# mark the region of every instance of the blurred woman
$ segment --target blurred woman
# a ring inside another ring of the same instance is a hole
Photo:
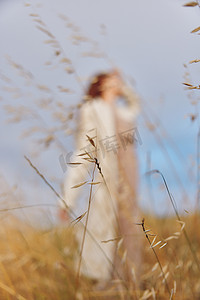
[[[84,185],[80,185],[88,180],[90,189],[92,179],[95,184],[92,184],[92,195],[86,235],[82,256],[83,260],[81,267],[81,273],[90,278],[107,281],[112,278],[116,278],[126,280],[133,280],[134,273],[137,276],[140,264],[141,254],[139,232],[142,230],[135,224],[141,220],[137,198],[138,174],[137,160],[134,147],[138,137],[136,128],[134,122],[139,112],[139,102],[138,98],[133,91],[125,85],[118,72],[114,70],[108,73],[99,74],[93,78],[86,94],[85,101],[80,110],[76,138],[76,150],[70,163],[76,163],[73,167],[69,168],[64,184],[65,200],[67,205],[74,211],[77,207],[82,207],[81,216],[87,211],[89,195],[88,193],[86,204],[80,203],[84,201],[80,196],[81,191],[87,183]],[[84,226],[77,222],[76,229],[76,236],[80,246],[82,243]],[[90,172],[95,168],[95,179]],[[86,216],[81,221],[85,222]],[[94,237],[96,242],[91,238]]]

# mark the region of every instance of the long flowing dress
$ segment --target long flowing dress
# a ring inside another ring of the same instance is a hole
[[[137,96],[126,86],[123,97],[125,101],[125,106],[111,105],[100,98],[93,99],[92,101],[84,103],[81,109],[80,114],[79,124],[76,137],[76,150],[71,161],[77,163],[77,167],[69,168],[67,174],[64,185],[64,197],[67,205],[73,210],[81,206],[82,210],[79,214],[84,214],[87,209],[89,197],[89,191],[91,187],[92,171],[94,164],[91,159],[87,159],[89,155],[96,158],[95,176],[94,181],[98,184],[92,185],[92,197],[85,240],[82,257],[81,273],[88,277],[100,280],[107,280],[112,277],[119,278],[124,277],[136,268],[140,261],[139,241],[137,240],[138,230],[138,226],[134,224],[139,221],[139,207],[137,201],[137,186],[138,182],[137,173],[137,162],[133,147],[133,143],[135,139],[135,133],[134,122],[139,110],[139,102]],[[84,228],[83,224],[80,222],[75,225],[76,237],[80,246],[82,241]],[[81,193],[88,184],[88,193],[85,203],[81,195]],[[96,148],[88,141],[88,136],[93,139]],[[76,188],[72,188],[88,180],[90,182]],[[84,224],[86,216],[81,220]]]
[[[118,111],[116,111],[115,119],[116,123],[116,130],[118,138],[121,140],[122,147],[120,147],[117,154],[119,175],[118,195],[117,199],[118,225],[118,233],[122,238],[122,247],[117,252],[115,256],[115,266],[122,279],[132,280],[140,275],[142,244],[141,228],[137,224],[141,222],[141,214],[137,199],[138,191],[138,164],[135,147],[139,143],[141,143],[139,134],[137,128],[133,126],[133,122],[122,117]]]

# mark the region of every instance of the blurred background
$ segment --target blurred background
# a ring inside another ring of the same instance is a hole
[[[73,136],[76,123],[77,105],[81,100],[87,87],[89,78],[97,72],[119,67],[124,78],[135,90],[141,98],[142,112],[136,124],[142,143],[137,145],[137,152],[140,168],[140,185],[139,200],[145,212],[162,216],[169,216],[174,213],[161,177],[156,175],[146,176],[146,172],[156,169],[162,172],[176,201],[178,210],[183,214],[191,213],[198,207],[199,155],[199,90],[189,88],[199,85],[200,63],[191,62],[199,58],[200,42],[199,31],[190,32],[199,26],[199,7],[184,7],[185,1],[178,0],[124,1],[89,0],[57,1],[48,0],[38,1],[0,0],[0,124],[1,128],[0,135],[1,144],[0,161],[1,213],[5,210],[26,205],[37,205],[39,206],[12,211],[32,224],[47,227],[57,222],[57,199],[55,195],[29,165],[23,155],[30,158],[32,162],[57,190],[61,194],[61,187],[67,171],[60,162],[61,158],[74,150]]]

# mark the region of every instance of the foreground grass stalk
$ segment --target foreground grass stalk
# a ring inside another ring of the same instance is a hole
[[[151,242],[145,228],[144,222],[144,218],[143,217],[142,222],[140,225],[142,226],[143,232],[144,232],[149,244],[150,244],[150,246],[155,256],[160,268],[163,278],[165,285],[170,297],[170,299],[174,299],[172,298],[172,294],[171,292],[165,276],[165,274],[163,270],[162,266],[155,250],[151,245]]]
[[[0,288],[7,292],[8,294],[14,297],[16,298],[14,299],[21,300],[27,300],[27,299],[17,293],[12,289],[8,286],[6,285],[2,282],[0,282]],[[11,297],[7,298],[7,299],[11,299],[9,298]]]
[[[80,273],[81,265],[82,261],[82,257],[85,241],[86,234],[87,228],[89,217],[90,210],[91,206],[92,194],[93,185],[91,183],[89,196],[88,207],[87,212],[85,225],[84,228],[83,237],[81,245],[80,253],[80,257],[78,265],[76,280],[76,284],[75,299],[77,298],[77,293],[79,289]],[[94,177],[95,169],[96,167],[94,163],[94,166],[92,174],[92,178],[91,182],[93,183],[94,181]]]
[[[153,170],[149,172],[146,173],[149,174],[158,173],[162,178],[168,194],[172,205],[176,215],[179,222],[183,222],[182,221],[180,217],[180,216],[176,207],[175,201],[171,193],[170,192],[169,188],[165,179],[162,173],[158,170]],[[186,230],[187,229],[183,228],[183,233],[184,235],[190,250],[199,272],[200,272],[200,264],[198,258],[194,249],[193,248],[190,240]]]
[[[29,164],[43,180],[48,187],[50,187],[50,188],[57,197],[61,200],[65,207],[68,212],[75,218],[77,218],[77,217],[73,211],[66,203],[64,200],[59,194],[47,180],[32,163],[26,156],[24,156],[27,161]],[[109,263],[114,267],[112,261],[110,259],[99,244],[95,238],[89,230],[87,228],[87,232],[90,237],[99,249],[103,254]],[[79,221],[83,227],[84,226],[85,226],[81,220]]]
[[[77,217],[71,208],[67,205],[65,201],[54,188],[48,181],[40,171],[33,165],[31,161],[28,157],[24,156],[25,160],[26,159],[29,164],[42,179],[45,183],[53,192],[62,202],[64,204],[65,208],[71,215],[77,219]],[[127,284],[121,277],[118,272],[113,263],[96,240],[95,238],[88,229],[87,226],[85,229],[85,226],[81,220],[79,220],[79,221],[84,228],[85,233],[86,235],[86,230],[90,237],[100,250],[103,254],[109,263],[111,264],[114,271],[117,274],[118,278],[122,280],[122,283],[129,294],[129,289]],[[94,167],[94,171],[93,172],[95,171],[95,168],[97,168],[101,175],[107,188],[107,184],[104,177],[99,163],[97,159],[98,158],[93,158]],[[90,188],[90,190],[92,196],[92,189],[91,190]],[[79,261],[80,266],[81,266],[81,262]],[[91,203],[91,198],[90,201],[89,206]],[[108,190],[110,195],[110,192],[108,188]],[[92,184],[91,183],[91,188],[92,188]],[[91,208],[89,207],[88,207],[89,209]],[[93,182],[94,178],[92,181]],[[79,272],[80,274],[80,269]]]

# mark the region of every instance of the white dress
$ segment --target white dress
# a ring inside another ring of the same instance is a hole
[[[119,134],[127,134],[123,132],[116,131],[116,118],[127,121],[132,124],[139,111],[139,102],[137,96],[126,86],[123,97],[126,102],[124,106],[111,105],[100,98],[94,99],[92,101],[84,103],[80,111],[80,117],[76,137],[76,149],[70,162],[82,164],[69,168],[64,183],[64,198],[67,204],[73,211],[78,207],[82,207],[81,215],[87,210],[87,205],[82,204],[81,192],[87,187],[88,194],[87,203],[89,199],[89,192],[91,185],[87,183],[77,188],[71,188],[86,181],[91,182],[91,174],[94,167],[94,163],[83,159],[88,156],[78,156],[86,152],[93,152],[92,155],[97,158],[103,177],[96,167],[94,182],[101,182],[93,186],[91,206],[89,216],[87,230],[82,257],[81,273],[89,277],[100,280],[106,280],[110,278],[113,270],[114,255],[116,244],[114,241],[104,242],[115,238],[117,233],[117,211],[118,207],[117,203],[119,184],[119,166],[117,156],[118,150],[124,145],[120,144]],[[75,224],[76,237],[80,246],[82,241],[84,226],[80,223]],[[92,138],[96,146],[97,152],[94,152],[94,148],[88,140],[87,135]],[[81,220],[84,224],[86,216]],[[133,130],[133,126],[129,130]]]

